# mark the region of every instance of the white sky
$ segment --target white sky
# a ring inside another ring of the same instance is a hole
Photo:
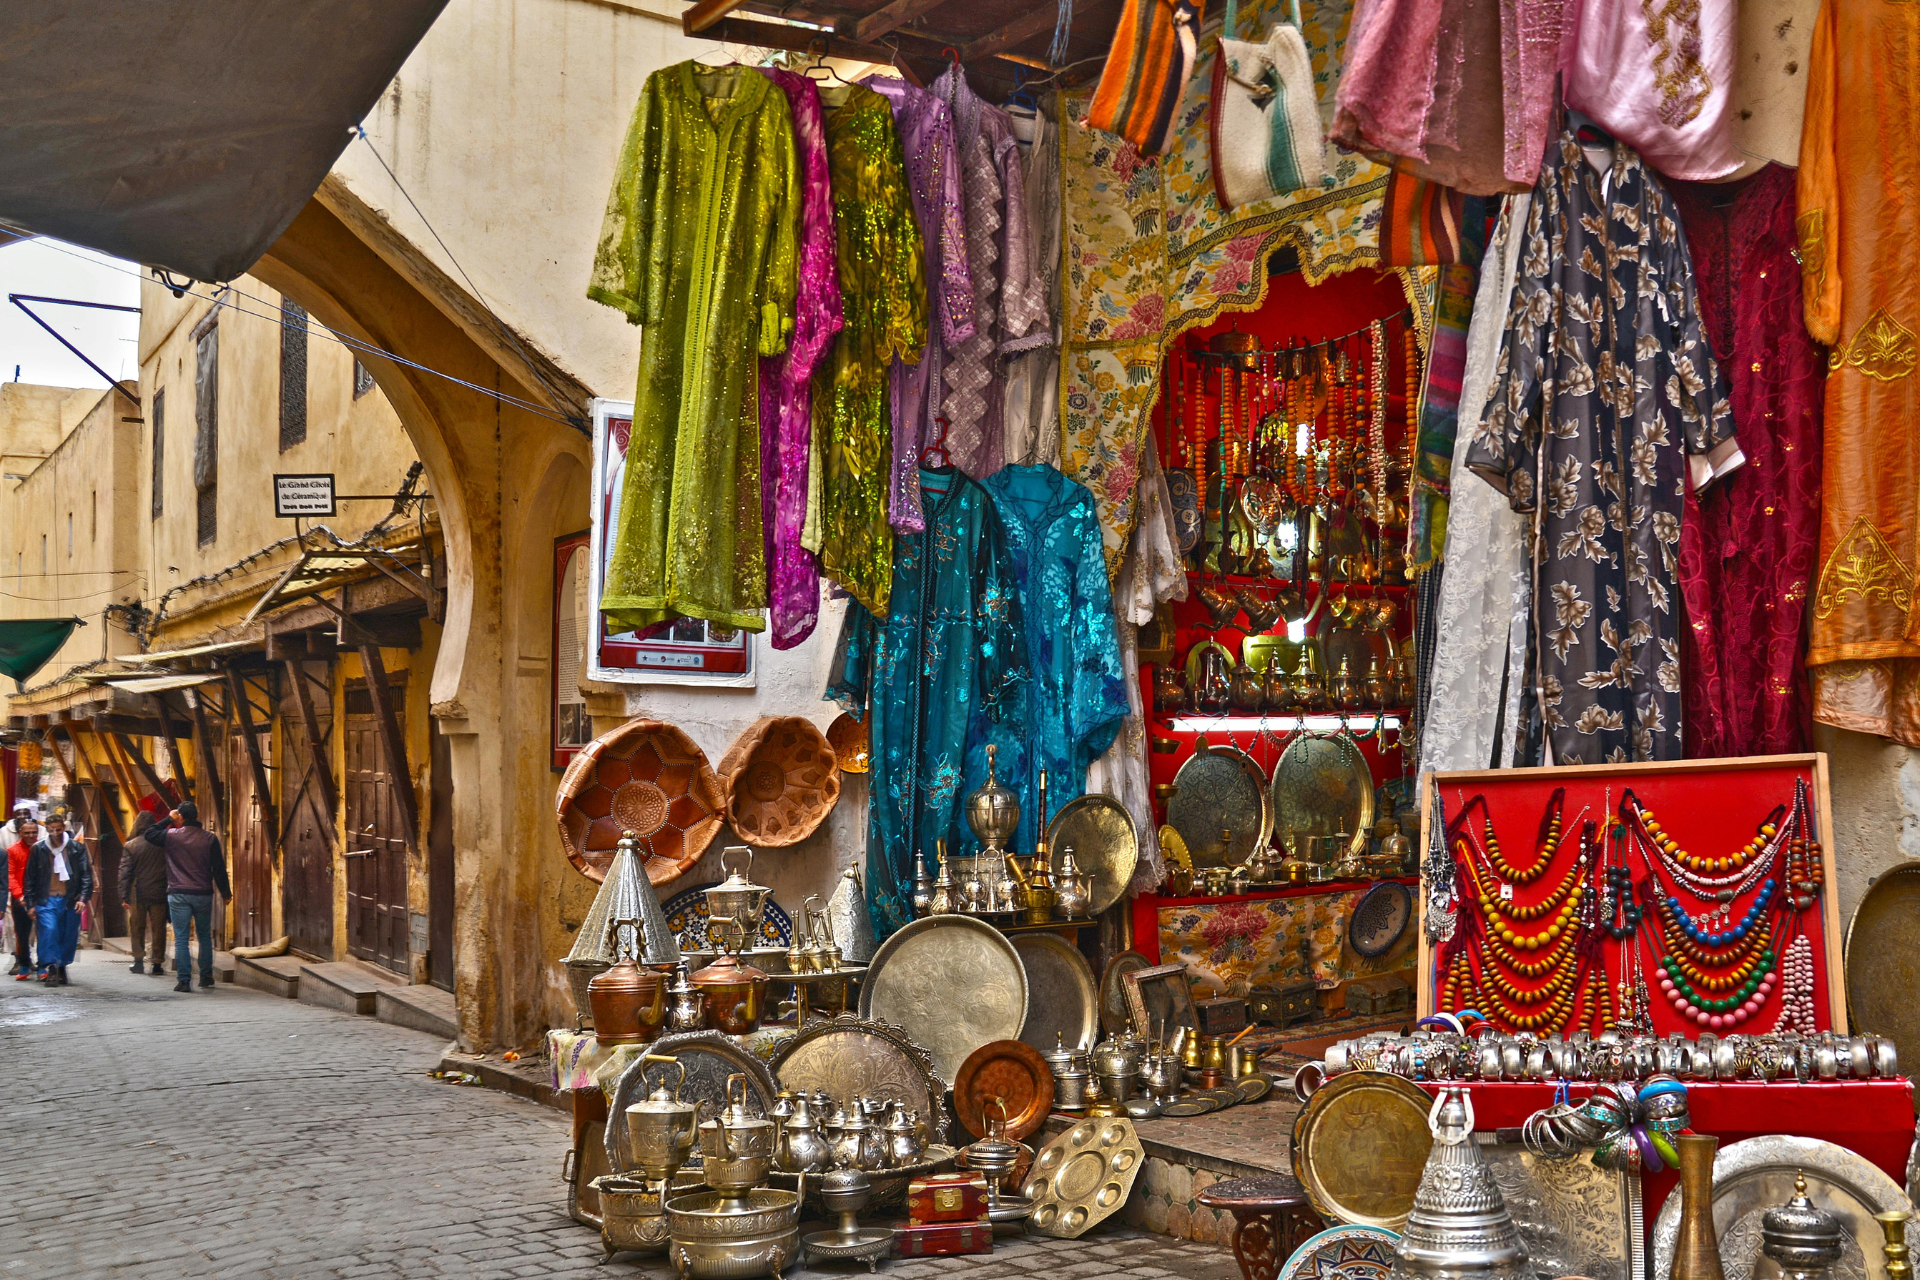
[[[27,294],[133,306],[139,305],[140,269],[135,264],[63,242],[44,238],[20,242],[0,233],[0,382],[16,380],[37,384],[73,387],[104,387],[106,383],[5,296]],[[30,303],[26,304],[103,369],[117,377],[137,380],[138,313],[98,311],[86,308]]]

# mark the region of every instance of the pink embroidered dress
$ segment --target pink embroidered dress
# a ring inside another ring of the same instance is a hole
[[[1671,179],[1708,180],[1725,177],[1739,169],[1743,158],[1734,140],[1732,87],[1736,52],[1736,0],[1691,0],[1685,4],[1655,4],[1640,0],[1568,0],[1562,49],[1562,68],[1565,104],[1589,116],[1615,138],[1637,150],[1643,162]]]
[[[769,635],[775,649],[794,648],[811,634],[817,622],[820,592],[818,561],[801,543],[808,497],[811,436],[811,377],[844,321],[836,268],[835,237],[824,118],[817,87],[807,76],[765,67],[762,72],[782,90],[790,106],[801,175],[798,283],[793,333],[785,353],[761,359],[759,390],[762,473],[762,504],[769,592]]]

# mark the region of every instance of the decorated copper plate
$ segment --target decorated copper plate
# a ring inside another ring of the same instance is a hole
[[[1399,1233],[1382,1227],[1367,1225],[1343,1225],[1324,1230],[1312,1236],[1300,1245],[1278,1271],[1278,1280],[1386,1280],[1392,1269]]]
[[[850,713],[842,712],[827,729],[827,740],[834,752],[839,769],[844,773],[863,774],[869,772],[871,765],[869,728],[864,720],[856,720]]]
[[[1273,814],[1268,802],[1265,773],[1249,754],[1235,747],[1210,745],[1204,750],[1197,749],[1174,776],[1175,791],[1167,804],[1167,819],[1184,840],[1194,867],[1228,866],[1243,863],[1256,845],[1266,840],[1272,829]]]
[[[1119,1035],[1128,1029],[1131,1019],[1124,979],[1126,974],[1153,967],[1152,962],[1138,951],[1128,950],[1116,956],[1106,965],[1101,978],[1099,992],[1101,1026],[1108,1035]]]
[[[1292,1168],[1315,1210],[1327,1219],[1401,1230],[1410,1211],[1433,1141],[1427,1118],[1433,1101],[1418,1086],[1394,1074],[1376,1071],[1357,1071],[1330,1079],[1313,1094],[1296,1119],[1292,1136]]]
[[[1027,1015],[1028,995],[1024,964],[1005,936],[983,921],[946,913],[916,920],[892,934],[876,951],[860,991],[860,1016],[879,1018],[894,1024],[929,1052],[941,1080],[952,1081],[968,1055],[986,1043],[1017,1038]]]
[[[1144,1152],[1131,1121],[1116,1117],[1082,1120],[1060,1133],[1037,1154],[1023,1191],[1034,1204],[1029,1227],[1043,1235],[1075,1239],[1122,1208],[1144,1161]]]
[[[1025,968],[1029,995],[1027,1016],[1018,1039],[1043,1053],[1061,1043],[1069,1048],[1090,1048],[1099,1032],[1098,996],[1092,967],[1077,947],[1058,934],[1041,932],[1016,935],[1010,940]]]
[[[1882,1035],[1893,1040],[1901,1063],[1920,1063],[1920,1004],[1912,996],[1920,987],[1920,861],[1909,861],[1882,873],[1865,892],[1847,928],[1845,947],[1845,972],[1849,1025],[1856,1034]]]
[[[645,1098],[649,1090],[664,1081],[672,1089],[677,1081],[680,1100],[696,1104],[700,1123],[712,1118],[728,1105],[727,1080],[735,1073],[747,1077],[746,1108],[752,1116],[762,1116],[772,1107],[777,1093],[774,1079],[764,1063],[731,1038],[715,1030],[668,1034],[644,1047],[646,1055],[675,1057],[687,1071],[683,1083],[674,1067],[638,1056],[620,1075],[610,1100],[605,1145],[611,1171],[625,1175],[638,1169],[628,1149],[628,1128],[623,1117],[628,1106]],[[687,1165],[698,1166],[702,1154],[696,1145]]]
[[[716,771],[721,780],[727,818],[737,836],[757,848],[782,848],[796,844],[810,836],[828,816],[839,798],[841,784],[835,752],[819,729],[809,720],[795,716],[763,716],[741,734],[724,755]]]
[[[565,855],[574,866],[596,883],[602,881],[624,830],[638,836],[648,878],[656,886],[678,878],[698,860],[723,823],[724,797],[717,777],[700,748],[676,725],[640,718],[608,731],[578,752],[561,778],[556,799],[556,816]]]
[[[1866,1158],[1835,1144],[1812,1138],[1768,1134],[1722,1146],[1714,1157],[1712,1209],[1725,1280],[1750,1280],[1779,1273],[1760,1253],[1763,1213],[1784,1204],[1794,1194],[1796,1175],[1805,1176],[1810,1201],[1836,1217],[1842,1233],[1842,1253],[1830,1274],[1855,1280],[1888,1280],[1881,1233],[1873,1215],[1893,1211],[1911,1212],[1913,1206],[1896,1183]],[[1669,1194],[1654,1224],[1651,1241],[1655,1280],[1669,1280],[1679,1230],[1682,1196]]]
[[[1106,794],[1088,793],[1065,804],[1055,816],[1048,832],[1056,875],[1062,863],[1062,852],[1071,846],[1078,867],[1087,880],[1089,892],[1088,916],[1098,915],[1125,895],[1139,857],[1139,837],[1135,823],[1125,807]]]
[[[936,1140],[946,1135],[945,1084],[935,1073],[931,1059],[899,1028],[883,1021],[844,1013],[831,1019],[815,1021],[780,1045],[771,1056],[770,1067],[780,1088],[792,1091],[822,1089],[837,1098],[864,1096],[900,1102],[917,1113],[925,1133]]]
[[[1277,847],[1288,848],[1289,837],[1332,836],[1344,831],[1350,834],[1349,853],[1363,853],[1373,824],[1375,797],[1372,777],[1358,744],[1344,733],[1321,734],[1308,732],[1295,737],[1276,764],[1271,785],[1271,833]]]
[[[1006,1137],[1016,1142],[1038,1129],[1051,1111],[1055,1084],[1049,1068],[1036,1050],[1019,1040],[1004,1040],[985,1045],[971,1053],[960,1068],[953,1087],[955,1114],[961,1125],[976,1137],[985,1137],[989,1118],[998,1116],[1003,1103],[1007,1122]]]

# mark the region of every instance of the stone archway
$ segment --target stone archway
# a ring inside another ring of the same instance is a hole
[[[456,995],[463,1043],[475,1050],[532,1043],[550,1017],[543,970],[569,941],[545,936],[553,926],[538,904],[539,864],[560,857],[551,816],[552,783],[544,753],[518,749],[535,732],[544,743],[545,716],[530,724],[532,701],[518,694],[528,655],[546,654],[546,630],[530,636],[528,619],[547,616],[520,596],[548,589],[517,570],[524,545],[553,524],[555,501],[579,501],[575,528],[587,523],[584,485],[542,486],[557,463],[583,474],[590,462],[587,438],[573,427],[481,393],[462,382],[531,402],[554,404],[555,396],[526,365],[523,345],[502,342],[491,318],[364,206],[329,182],[251,272],[327,325],[427,368],[368,355],[360,357],[397,412],[425,468],[441,517],[447,560],[447,619],[431,681],[431,711],[451,745],[455,866]],[[550,376],[578,398],[555,411],[579,413],[586,390]]]

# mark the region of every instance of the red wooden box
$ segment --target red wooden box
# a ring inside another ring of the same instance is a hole
[[[914,1180],[908,1185],[907,1208],[911,1225],[920,1225],[983,1220],[988,1212],[988,1194],[985,1178],[979,1173],[936,1174]]]
[[[891,1254],[897,1258],[991,1253],[993,1243],[992,1223],[983,1217],[972,1221],[955,1221],[932,1223],[895,1223]]]

